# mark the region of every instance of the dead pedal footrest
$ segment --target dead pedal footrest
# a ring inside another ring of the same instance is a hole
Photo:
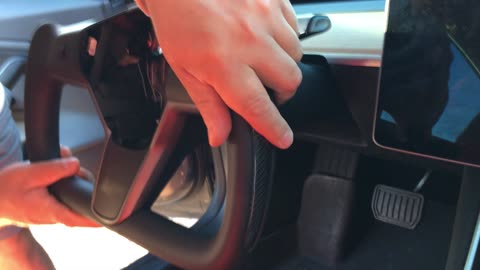
[[[404,190],[383,185],[377,185],[374,191],[372,201],[372,210],[375,218],[380,221],[413,230],[421,219],[423,207],[424,199],[423,195],[416,193]]]

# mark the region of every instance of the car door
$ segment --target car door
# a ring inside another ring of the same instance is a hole
[[[52,23],[66,25],[88,21],[97,21],[109,16],[125,7],[127,1],[89,0],[44,0],[40,1],[22,0],[17,1],[9,0],[3,0],[0,4],[0,70],[2,83],[10,89],[13,97],[12,109],[23,140],[24,138],[23,108],[24,64],[27,57],[31,39],[36,29],[46,23]],[[72,91],[67,91],[62,103],[61,136],[61,144],[71,147],[75,154],[80,156],[84,165],[93,171],[96,160],[92,160],[91,152],[99,149],[97,145],[102,142],[103,134],[95,131],[99,124],[96,117],[95,111],[87,92],[70,86],[65,86]]]
[[[27,0],[15,1],[5,0],[0,3],[1,8],[0,17],[0,23],[2,26],[0,29],[0,62],[11,56],[24,56],[28,53],[29,42],[35,30],[43,23],[49,22],[64,23],[69,24],[88,19],[97,18],[101,18],[105,16],[104,3],[98,0],[50,1],[31,1]]]

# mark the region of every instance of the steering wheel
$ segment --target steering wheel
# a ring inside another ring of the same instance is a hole
[[[161,55],[160,51],[153,46],[151,21],[136,9],[96,24],[86,23],[70,26],[44,25],[38,29],[33,38],[28,58],[25,91],[25,102],[26,144],[29,157],[32,162],[52,159],[60,157],[59,140],[59,111],[62,89],[65,84],[79,85],[87,89],[94,101],[105,129],[106,139],[99,172],[94,183],[75,177],[63,180],[51,186],[50,191],[63,203],[75,211],[96,221],[142,246],[155,255],[183,269],[233,269],[239,265],[243,256],[253,249],[261,234],[266,217],[272,184],[275,152],[272,146],[254,131],[240,116],[232,112],[232,132],[222,149],[211,149],[216,182],[225,184],[219,186],[217,195],[222,203],[210,205],[206,213],[193,229],[188,229],[152,212],[149,207],[185,157],[200,145],[207,144],[206,130],[197,110],[184,88]],[[133,110],[133,120],[122,120],[134,125],[138,120],[151,128],[133,130],[127,140],[112,124],[112,112],[106,104],[109,96],[105,92],[108,87],[122,79],[120,74],[132,74],[131,63],[143,63],[148,59],[155,68],[154,78],[139,78],[124,88],[129,94],[144,93],[146,79],[151,79],[149,88],[154,94],[148,97],[149,102],[137,107],[136,98],[130,98],[126,105],[114,107]],[[323,108],[329,107],[333,94],[327,63],[323,57],[315,57],[317,65],[301,65],[305,78],[299,90],[300,94],[285,106],[283,111],[287,119],[315,114],[319,107],[304,106],[305,100],[324,100]],[[116,46],[129,46],[127,51],[132,62],[125,65],[120,61],[125,55],[125,48]],[[309,91],[319,86],[325,91]],[[117,36],[121,31],[125,36]]]

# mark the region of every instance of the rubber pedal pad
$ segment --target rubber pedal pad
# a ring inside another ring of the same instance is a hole
[[[421,219],[424,202],[424,198],[421,194],[383,185],[377,185],[374,190],[371,205],[374,217],[380,221],[412,230],[417,226]]]

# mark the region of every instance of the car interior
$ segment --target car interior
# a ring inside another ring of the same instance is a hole
[[[0,81],[13,96],[11,108],[24,142],[25,159],[35,162],[59,157],[60,144],[69,146],[85,167],[95,174],[94,182],[76,177],[66,179],[50,187],[50,191],[62,203],[148,250],[148,254],[124,268],[129,270],[206,269],[344,270],[425,269],[469,270],[480,269],[478,246],[480,239],[480,143],[477,138],[480,131],[480,37],[479,2],[464,0],[348,0],[344,1],[292,0],[297,16],[304,56],[299,66],[304,78],[294,97],[278,109],[294,131],[295,143],[287,150],[276,149],[232,111],[232,133],[225,144],[215,149],[208,145],[206,128],[194,104],[164,57],[150,21],[131,1],[61,0],[46,1],[6,0],[0,19],[1,25],[16,25],[0,28]]]

